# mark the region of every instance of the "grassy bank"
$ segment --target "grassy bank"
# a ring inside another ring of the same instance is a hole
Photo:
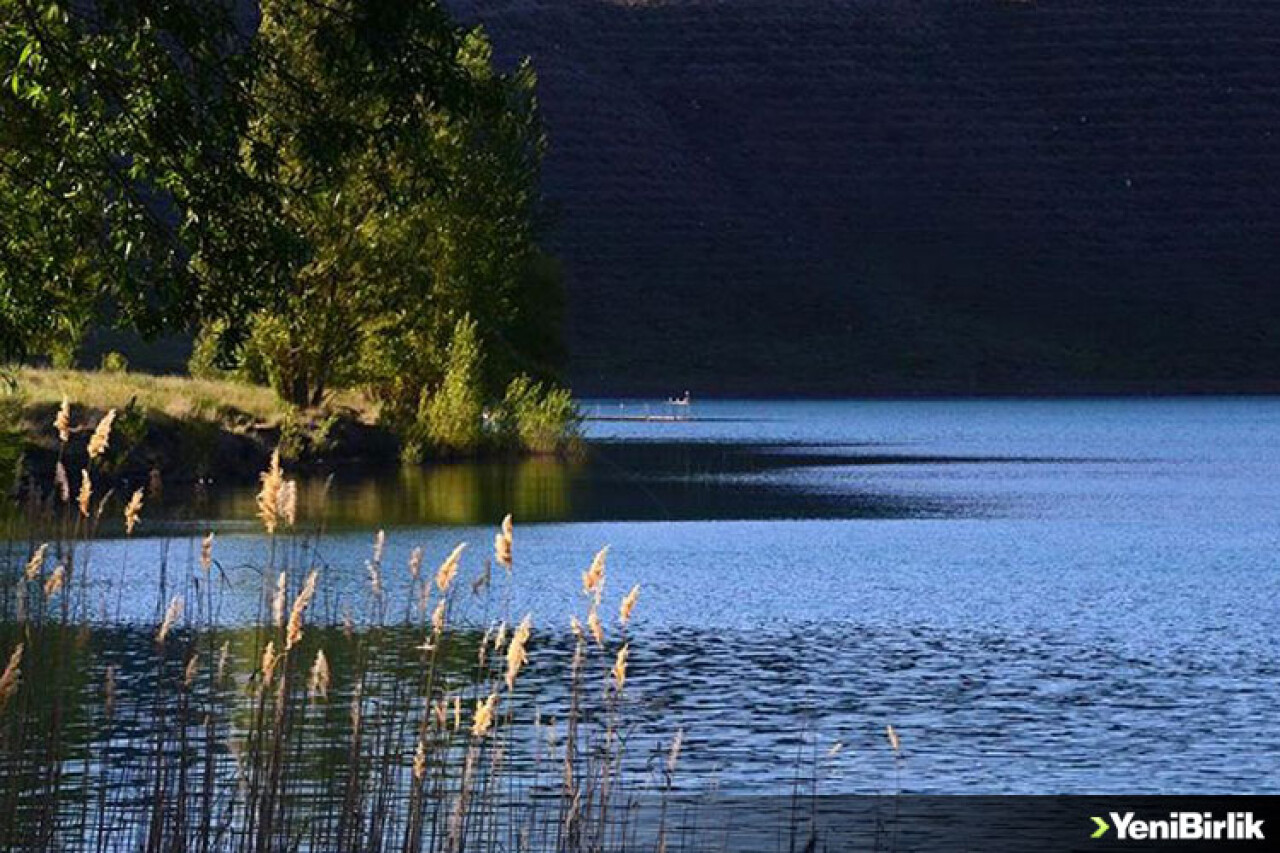
[[[359,395],[351,392],[334,395],[323,408],[301,411],[284,404],[269,388],[237,381],[105,371],[87,371],[24,368],[14,372],[15,385],[2,397],[8,459],[20,454],[38,473],[52,469],[55,460],[64,455],[69,467],[85,464],[83,441],[62,446],[53,422],[64,399],[70,401],[70,433],[89,433],[108,411],[116,411],[111,443],[99,464],[111,476],[145,476],[156,469],[167,479],[247,479],[257,475],[277,446],[287,460],[305,466],[395,462],[398,450],[397,438],[376,423],[378,412]]]
[[[57,407],[65,397],[89,409],[104,411],[114,408],[122,409],[132,401],[148,410],[175,418],[194,418],[221,422],[230,426],[251,420],[267,425],[280,423],[290,411],[268,387],[239,382],[122,372],[23,368],[17,372],[17,392],[25,407],[33,411]]]

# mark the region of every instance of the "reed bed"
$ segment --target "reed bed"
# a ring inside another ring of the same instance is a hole
[[[230,626],[221,618],[228,582],[213,533],[190,540],[186,558],[139,570],[127,563],[105,567],[94,550],[104,518],[119,522],[128,538],[147,525],[148,490],[116,497],[95,467],[111,446],[110,412],[92,430],[75,428],[64,403],[54,424],[62,443],[86,439],[91,467],[71,473],[59,461],[50,483],[27,482],[18,513],[10,515],[0,599],[0,850],[138,851],[255,851],[676,850],[681,837],[666,825],[685,733],[674,731],[646,779],[632,779],[624,772],[629,730],[626,720],[632,620],[644,610],[639,586],[612,600],[607,594],[608,550],[603,547],[582,574],[580,613],[565,630],[539,627],[531,614],[511,613],[512,588],[520,579],[518,532],[509,515],[495,530],[492,550],[461,543],[444,554],[414,549],[406,565],[386,565],[386,537],[380,531],[370,540],[363,596],[347,600],[327,579],[337,570],[318,559],[325,520],[299,518],[296,486],[275,456],[261,478],[256,510],[265,535],[255,620]],[[547,717],[525,674],[541,653],[557,651],[569,660],[558,720]],[[112,617],[113,601],[124,595],[155,597],[153,623],[122,627]],[[384,579],[389,572],[407,573],[409,594],[389,597]],[[638,825],[636,797],[642,791],[659,805]],[[95,579],[109,568],[125,578],[123,587]]]
[[[331,568],[313,564],[324,522],[299,523],[296,486],[275,456],[261,478],[257,507],[266,542],[256,625],[229,628],[219,618],[226,583],[213,533],[203,537],[180,572],[162,566],[154,593],[141,584],[127,594],[157,596],[152,628],[112,629],[110,588],[95,582],[94,544],[107,513],[119,513],[127,537],[146,524],[146,489],[117,500],[95,468],[110,448],[113,411],[88,430],[71,424],[65,403],[53,423],[63,446],[83,432],[91,467],[72,473],[59,460],[51,484],[26,483],[21,512],[11,516],[0,629],[0,849],[204,851],[555,849],[615,849],[625,828],[619,714],[624,701],[629,649],[625,628],[639,592],[633,591],[619,608],[611,638],[604,637],[604,549],[584,577],[584,608],[593,630],[575,634],[570,720],[544,722],[521,682],[539,641],[532,615],[509,613],[511,588],[519,574],[516,532],[510,516],[498,527],[491,554],[477,554],[462,544],[435,559],[417,548],[407,566],[384,566],[385,535],[375,535],[363,570],[369,581],[362,601],[342,601],[325,581]],[[389,601],[381,578],[390,570],[410,573],[410,601]],[[512,752],[529,753],[531,737],[539,760],[515,765]],[[113,646],[128,645],[126,664],[112,663]]]

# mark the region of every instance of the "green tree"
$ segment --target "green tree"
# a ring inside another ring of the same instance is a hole
[[[0,214],[6,226],[0,234],[0,357],[19,358],[39,352],[70,352],[91,324],[108,318],[148,333],[187,327],[193,317],[224,318],[234,330],[248,313],[266,303],[300,247],[277,223],[278,197],[244,170],[238,153],[246,132],[245,86],[253,66],[235,27],[232,4],[111,0],[80,6],[30,0],[0,0]]]
[[[91,324],[113,320],[149,333],[201,324],[195,369],[206,372],[238,367],[237,375],[268,380],[283,398],[298,406],[317,406],[332,388],[361,385],[379,402],[387,423],[408,432],[421,420],[423,399],[454,399],[459,317],[466,317],[479,357],[467,384],[480,402],[467,411],[499,398],[514,375],[552,380],[559,364],[562,299],[558,267],[539,250],[539,172],[545,147],[532,68],[525,62],[509,73],[495,71],[490,43],[481,31],[460,29],[436,0],[261,0],[256,30],[236,28],[236,3],[107,0],[75,7],[31,0],[0,0],[0,71],[8,69],[0,105],[0,211],[7,227],[0,237],[0,357],[52,352],[66,360]]]
[[[519,364],[536,364],[540,376],[553,373],[558,352],[546,341],[559,339],[558,278],[552,276],[535,243],[539,171],[544,142],[534,94],[535,78],[526,64],[508,76],[493,71],[490,44],[479,30],[460,31],[435,2],[356,1],[315,4],[267,0],[258,34],[259,72],[254,84],[250,172],[282,189],[285,223],[309,249],[307,260],[296,269],[282,304],[259,315],[256,332],[279,393],[297,405],[317,405],[330,387],[360,383],[370,390],[393,425],[413,420],[421,392],[441,383],[455,316],[475,318],[486,352],[484,389],[497,395]],[[543,311],[526,295],[535,291],[550,297]]]

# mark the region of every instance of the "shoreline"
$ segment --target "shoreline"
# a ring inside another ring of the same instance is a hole
[[[117,411],[107,452],[92,466],[114,483],[145,483],[156,471],[164,482],[186,483],[209,479],[251,484],[268,465],[276,448],[291,469],[305,475],[362,469],[385,470],[401,465],[402,442],[392,430],[376,422],[376,411],[354,394],[341,395],[323,409],[295,410],[278,401],[269,389],[244,383],[120,372],[25,369],[16,372],[16,390],[3,399],[0,464],[6,471],[21,461],[22,472],[12,471],[15,490],[22,491],[30,477],[37,483],[49,482],[60,459],[70,475],[90,466],[85,444],[94,426],[111,409]],[[493,447],[463,456],[439,452],[423,462],[427,463],[527,458],[535,453]],[[53,423],[64,397],[71,403],[71,440],[63,447]]]

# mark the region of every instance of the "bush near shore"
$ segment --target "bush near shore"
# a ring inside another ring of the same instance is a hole
[[[64,401],[74,401],[77,422],[90,423],[115,410],[113,441],[101,464],[113,475],[137,477],[156,469],[168,479],[217,478],[231,480],[254,479],[277,447],[285,459],[302,468],[395,464],[401,457],[415,462],[484,455],[569,453],[577,450],[577,412],[566,392],[544,392],[521,383],[505,400],[486,408],[480,400],[463,415],[472,419],[466,442],[454,445],[411,424],[409,430],[389,421],[365,395],[353,390],[334,392],[322,407],[302,410],[285,403],[268,387],[231,379],[160,376],[116,370],[83,371],[24,367],[13,372],[9,388],[0,397],[0,460],[8,469],[19,455],[38,471],[51,470],[62,445],[53,422]],[[459,415],[438,407],[434,422]]]

